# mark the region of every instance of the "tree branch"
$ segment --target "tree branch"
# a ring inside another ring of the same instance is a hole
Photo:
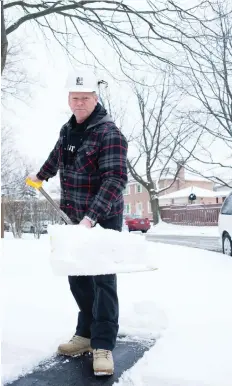
[[[1,2],[1,73],[2,75],[6,62],[7,53],[8,43],[6,33],[5,22],[3,4],[4,6],[3,0]]]

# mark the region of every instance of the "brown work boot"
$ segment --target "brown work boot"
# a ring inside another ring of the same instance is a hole
[[[58,350],[58,354],[70,356],[79,356],[85,353],[86,352],[91,352],[93,351],[90,345],[90,339],[86,338],[76,335],[74,335],[71,340],[67,343],[66,343],[59,345]]]
[[[102,349],[94,349],[93,352],[93,366],[94,374],[97,376],[102,376],[107,375],[105,376],[112,375],[114,372],[114,363],[112,353],[111,351]]]

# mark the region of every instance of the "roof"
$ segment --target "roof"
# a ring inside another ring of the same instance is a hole
[[[198,175],[185,170],[184,171],[184,176],[183,180],[190,181],[209,181],[208,179]],[[171,169],[165,173],[165,170],[163,173],[160,179],[160,181],[170,179],[168,180],[173,180],[175,176],[176,172],[177,171],[173,169],[173,172]],[[159,171],[154,171],[156,172],[152,172],[152,178],[156,179],[159,178]],[[177,175],[177,179],[182,179],[182,174]]]
[[[185,170],[184,175],[183,181],[206,181],[210,183],[211,181],[211,183],[213,182],[208,179],[193,173],[189,172]],[[159,180],[161,181],[166,180],[173,180],[175,175],[175,171],[172,172],[174,173],[166,173],[164,172]],[[158,177],[159,179],[159,171],[155,171],[151,173],[151,175],[154,182]],[[138,183],[130,174],[128,183],[131,184]],[[147,179],[145,175],[140,176],[147,181]],[[183,179],[179,177],[181,176],[177,176],[177,180],[180,179],[182,180]]]
[[[219,197],[223,196],[222,193],[223,192],[217,192],[210,190],[201,188],[194,186],[193,186],[173,192],[159,197],[159,199],[167,199],[182,198],[189,197],[190,194],[193,193],[197,196],[196,197],[204,198],[215,197]],[[227,190],[226,196],[227,196],[229,192]]]
[[[188,172],[185,171],[185,180],[188,181],[204,181],[213,182],[208,179],[202,176],[198,175]]]

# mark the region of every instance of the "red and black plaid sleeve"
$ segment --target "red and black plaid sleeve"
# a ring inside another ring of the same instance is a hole
[[[103,138],[101,144],[98,162],[101,179],[101,185],[86,215],[95,221],[100,217],[105,217],[110,213],[112,204],[113,201],[118,199],[122,194],[127,182],[127,156],[128,144],[126,139],[122,133],[116,128],[113,128],[103,135]]]
[[[59,163],[61,154],[61,150],[62,136],[61,137],[62,130],[61,130],[59,139],[57,141],[55,146],[49,155],[48,158],[43,165],[37,174],[37,178],[41,180],[48,180],[48,179],[53,177],[56,175],[59,168]]]

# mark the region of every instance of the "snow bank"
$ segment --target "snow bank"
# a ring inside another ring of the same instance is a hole
[[[219,237],[219,233],[218,228],[217,226],[189,226],[170,224],[169,224],[162,221],[160,223],[156,225],[151,227],[148,233],[153,233],[157,235],[172,235],[191,236],[200,236]]]
[[[185,247],[156,244],[156,253],[159,266],[154,283],[150,282],[147,274],[147,285],[151,285],[149,293],[146,293],[146,301],[152,298],[156,304],[156,308],[164,310],[169,325],[155,345],[135,366],[124,373],[117,385],[124,386],[149,386],[153,385],[166,386],[232,386],[232,368],[231,364],[232,352],[232,309],[231,304],[232,282],[232,259],[226,256],[212,252],[197,250]],[[129,282],[133,287],[134,274]]]

